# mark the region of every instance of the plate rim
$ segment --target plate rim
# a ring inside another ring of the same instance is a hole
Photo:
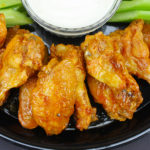
[[[111,144],[106,146],[98,147],[97,146],[92,148],[88,148],[87,150],[103,150],[117,147],[123,145],[127,143],[132,142],[149,133],[150,133],[150,127],[147,128],[143,130],[144,131],[138,133],[138,134],[132,136],[132,134],[130,137],[118,142]],[[16,139],[7,135],[3,135],[5,134],[0,131],[0,137],[9,142],[14,143],[12,144],[17,144],[19,146],[23,146],[23,147],[35,149],[40,150],[53,150],[58,148],[49,148],[38,146],[32,144],[28,144],[20,141],[18,140],[14,140]],[[84,147],[77,148],[77,147],[75,148],[71,148],[73,149],[84,149]],[[70,147],[69,145],[68,149],[72,147]],[[67,149],[67,146],[64,148]],[[64,149],[63,147],[62,149]]]

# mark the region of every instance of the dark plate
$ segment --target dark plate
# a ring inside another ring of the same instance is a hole
[[[18,103],[18,89],[14,89],[12,90],[7,102],[0,110],[1,115],[0,116],[0,136],[13,142],[20,144],[24,146],[30,147],[38,149],[77,149],[91,149],[93,148],[104,149],[116,146],[130,141],[137,138],[142,135],[150,131],[150,116],[149,118],[150,110],[150,88],[149,84],[142,80],[137,79],[144,98],[144,102],[143,103],[135,114],[133,119],[125,122],[121,122],[110,120],[100,105],[92,104],[97,107],[99,111],[98,112],[99,120],[90,126],[88,130],[83,132],[78,131],[74,128],[74,124],[75,124],[73,119],[71,119],[69,126],[61,135],[55,136],[47,137],[44,131],[40,128],[33,130],[27,130],[22,128],[19,123],[17,119]],[[85,37],[82,37],[74,39],[69,39],[65,38],[57,37],[47,32],[41,28],[36,24],[29,26],[25,26],[22,28],[26,28],[34,33],[42,37],[48,47],[53,43],[58,44],[58,43],[73,44],[79,45],[83,41]],[[106,34],[115,30],[119,28],[124,28],[126,25],[107,24],[100,29]],[[91,101],[92,103],[92,96]]]

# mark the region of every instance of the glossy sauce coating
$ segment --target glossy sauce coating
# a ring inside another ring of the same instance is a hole
[[[143,30],[142,33],[143,31],[144,40],[147,44],[149,48],[150,51],[150,24],[144,24]]]
[[[101,32],[94,35],[88,36],[86,37],[85,42],[82,43],[81,48],[83,49],[85,56],[87,71],[90,76],[88,78],[88,83],[90,90],[90,91],[94,98],[96,103],[102,104],[104,108],[110,117],[117,120],[124,121],[127,119],[132,119],[133,115],[133,114],[141,103],[142,103],[143,99],[138,85],[134,79],[128,72],[127,68],[126,68],[123,56],[118,52],[117,53],[118,48],[114,43],[109,36],[105,36]]]
[[[46,131],[47,135],[56,135],[61,133],[67,126],[69,122],[71,116],[74,112],[74,106],[76,98],[76,95],[75,95],[77,83],[76,76],[74,70],[75,69],[71,61],[70,61],[66,59],[64,60],[59,62],[58,60],[54,58],[47,64],[49,65],[44,66],[38,75],[38,78],[36,86],[33,91],[32,98],[32,106],[33,116],[37,124],[42,127]]]
[[[122,30],[116,31],[110,34],[110,36],[112,39],[114,43],[114,44],[119,46],[119,50],[121,54],[124,58],[125,62],[125,64],[129,72],[130,73],[137,76],[138,77],[145,80],[150,83],[150,62],[149,55],[150,57],[149,50],[149,49],[144,39],[143,32],[144,21],[142,20],[135,20],[124,30]]]
[[[31,78],[20,88],[19,93],[19,106],[18,117],[19,121],[23,127],[29,129],[33,129],[37,127],[38,126],[36,122],[35,122],[33,117],[32,114],[31,95],[34,88],[36,86],[37,78],[38,77],[34,76]]]
[[[7,96],[7,92],[12,88],[15,88],[20,86],[24,84],[31,75],[32,75],[38,70],[42,67],[44,58],[45,56],[45,46],[42,40],[37,36],[30,33],[25,33],[27,34],[17,34],[8,44],[5,51],[4,51],[2,59],[2,67],[0,71],[0,105],[2,105],[5,101]]]
[[[84,82],[86,77],[86,72],[85,68],[83,51],[81,50],[79,46],[69,45],[59,44],[55,46],[53,44],[51,47],[51,57],[57,58],[62,60],[64,59],[68,59],[74,63],[76,76],[78,83],[77,81],[76,97],[75,107],[75,111],[76,127],[81,131],[86,129],[89,127],[90,123],[96,120],[97,120],[96,113],[96,108],[93,108],[90,103],[90,99],[89,99],[86,87]]]

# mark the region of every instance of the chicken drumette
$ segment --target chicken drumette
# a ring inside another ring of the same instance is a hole
[[[116,119],[121,121],[125,121],[127,119],[131,119],[133,115],[133,114],[141,103],[142,103],[143,99],[138,85],[134,79],[128,72],[124,62],[124,59],[118,50],[118,46],[114,44],[114,43],[110,37],[104,35],[100,31],[100,33],[86,37],[85,41],[81,44],[81,47],[84,52],[88,74],[89,74],[88,80],[88,84],[91,92],[96,102],[102,104],[104,108],[112,119]]]
[[[78,82],[77,83],[76,96],[77,96],[75,104],[75,118],[77,122],[77,123],[76,127],[82,131],[82,130],[87,129],[91,122],[95,121],[97,119],[96,116],[96,108],[92,108],[92,106],[91,106],[87,91],[84,81],[85,81],[86,75],[84,63],[84,58],[83,51],[77,46],[60,44],[56,46],[52,45],[51,50],[51,57],[53,58],[57,58],[61,60],[65,59],[69,59],[74,64],[75,68],[76,77]]]
[[[7,97],[8,93],[8,92],[11,88],[15,88],[20,86],[24,84],[31,75],[32,75],[42,67],[43,63],[46,53],[46,48],[42,40],[37,36],[30,33],[23,33],[21,34],[16,34],[10,41],[7,45],[5,50],[2,56],[2,60],[1,61],[2,67],[0,71],[0,105],[2,105],[5,101]]]

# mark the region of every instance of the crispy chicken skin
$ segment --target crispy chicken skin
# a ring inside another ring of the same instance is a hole
[[[0,14],[0,47],[1,49],[4,44],[7,34],[7,29],[4,15],[2,14]]]
[[[115,44],[115,45],[119,45],[120,52],[124,58],[126,66],[129,72],[130,73],[139,77],[145,80],[150,83],[150,67],[149,50],[147,45],[144,41],[142,30],[143,30],[144,21],[142,20],[135,20],[137,21],[133,21],[125,30],[122,30],[116,31],[110,34],[110,36]]]
[[[76,95],[75,95],[77,83],[74,65],[72,63],[70,60],[66,59],[59,61],[55,58],[51,59],[48,65],[44,66],[38,75],[38,78],[36,86],[33,90],[32,95],[32,110],[34,119],[38,125],[42,127],[46,131],[47,135],[56,135],[62,132],[67,126],[69,122],[70,118],[74,111],[74,107],[76,98]]]
[[[102,31],[98,33],[90,36],[91,35],[86,36],[86,38],[84,42],[81,45],[82,50],[84,51],[86,63],[86,66],[88,74],[92,76],[96,79],[106,84],[111,87],[118,89],[124,89],[124,88],[126,85],[124,76],[122,72],[123,71],[118,71],[120,67],[120,69],[125,69],[125,67],[120,59],[122,59],[121,55],[119,53],[115,53],[114,51],[112,39],[107,36],[103,35]]]
[[[15,35],[20,34],[31,33],[29,31],[24,29],[20,29],[20,26],[13,26],[15,27],[8,28],[7,35],[4,46],[5,48],[11,40],[12,40]]]
[[[5,48],[1,48],[0,51],[0,70],[2,67],[2,57],[5,50]]]
[[[8,91],[12,88],[15,88],[20,86],[24,84],[31,75],[32,75],[42,67],[44,58],[45,56],[45,46],[42,40],[37,36],[30,33],[26,33],[28,34],[19,34],[14,37],[8,44],[3,54],[2,59],[2,67],[0,71],[0,106],[5,102],[7,95]]]
[[[81,44],[81,47],[84,52],[88,74],[89,74],[88,80],[88,84],[90,89],[90,91],[93,96],[95,100],[95,102],[102,104],[104,108],[112,120],[113,119],[120,120],[120,121],[124,121],[127,119],[132,119],[133,115],[133,114],[141,103],[142,103],[143,99],[138,85],[134,79],[128,72],[124,62],[124,59],[120,53],[121,52],[117,52],[117,47],[113,42],[109,36],[106,36],[101,32],[98,33],[94,35],[92,35],[86,36],[86,37],[85,41]]]
[[[75,110],[75,118],[77,122],[76,125],[77,128],[82,131],[82,130],[87,129],[91,122],[97,120],[96,113],[96,108],[92,108],[92,106],[91,106],[87,91],[84,81],[85,81],[86,75],[84,63],[84,58],[83,51],[77,46],[60,44],[56,46],[52,45],[51,48],[51,57],[53,58],[57,58],[62,60],[65,59],[69,59],[73,63],[75,67],[76,77],[78,82],[77,83],[76,95]]]
[[[150,51],[150,24],[144,24],[143,30],[142,33],[143,31],[144,40],[148,46]]]
[[[30,78],[19,90],[19,105],[18,118],[21,125],[25,128],[29,129],[33,129],[37,127],[37,124],[34,119],[32,115],[32,110],[31,99],[31,95],[34,88],[36,86],[37,78],[38,77],[34,76]]]
[[[88,84],[90,91],[93,96],[96,103],[102,104],[104,108],[110,117],[111,119],[115,119],[120,121],[124,121],[127,119],[132,119],[134,113],[139,106],[142,102],[141,92],[140,94],[139,89],[139,88],[135,81],[131,77],[126,83],[131,85],[128,88],[127,86],[127,90],[117,90],[109,87],[105,84],[101,82],[90,76],[88,76]]]

